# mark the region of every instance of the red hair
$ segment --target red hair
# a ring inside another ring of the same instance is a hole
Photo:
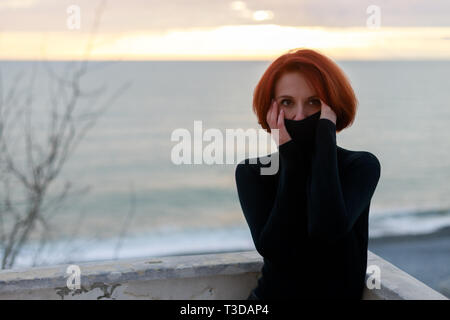
[[[338,65],[329,58],[313,50],[307,49],[291,49],[271,63],[261,78],[256,87],[253,94],[253,111],[257,115],[259,124],[270,133],[270,128],[266,120],[266,115],[275,92],[275,84],[282,74],[286,72],[297,71],[303,74],[308,80],[310,84],[316,91],[319,98],[332,108],[337,117],[336,122],[336,129],[338,132],[352,124],[355,117],[357,105],[358,101],[347,77]]]

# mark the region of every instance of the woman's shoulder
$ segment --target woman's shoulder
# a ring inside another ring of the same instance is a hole
[[[337,152],[338,160],[344,167],[357,165],[360,166],[369,166],[380,170],[381,166],[380,162],[377,156],[373,153],[368,151],[358,150],[351,150],[347,149],[337,146]]]

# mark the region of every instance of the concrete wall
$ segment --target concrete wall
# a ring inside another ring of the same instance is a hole
[[[255,287],[263,262],[262,257],[255,251],[238,252],[198,255],[174,256],[143,259],[132,259],[78,264],[80,271],[80,289],[70,290],[67,286],[67,265],[8,270],[0,271],[0,299],[193,299],[246,299],[251,289]],[[376,287],[364,292],[364,299],[447,299],[444,296],[369,251],[368,264],[368,271],[375,271],[367,275],[368,282]],[[380,289],[376,288],[378,276],[381,280]]]

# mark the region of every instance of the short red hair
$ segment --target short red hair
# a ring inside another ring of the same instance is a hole
[[[291,49],[271,63],[259,81],[254,91],[253,98],[253,111],[257,115],[259,124],[270,133],[270,128],[266,120],[266,115],[270,106],[270,102],[274,96],[275,84],[282,74],[286,72],[297,71],[303,74],[308,80],[310,84],[316,91],[320,99],[330,106],[336,114],[336,129],[338,132],[352,124],[356,114],[357,103],[357,99],[349,81],[344,73],[338,65],[329,58],[311,49]]]

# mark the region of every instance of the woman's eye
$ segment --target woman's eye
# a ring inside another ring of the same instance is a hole
[[[321,103],[319,99],[312,99],[308,102],[312,105],[319,106],[321,106]]]
[[[283,99],[281,102],[281,104],[286,106],[289,104],[284,104],[285,101],[289,102],[291,101],[287,99]]]

